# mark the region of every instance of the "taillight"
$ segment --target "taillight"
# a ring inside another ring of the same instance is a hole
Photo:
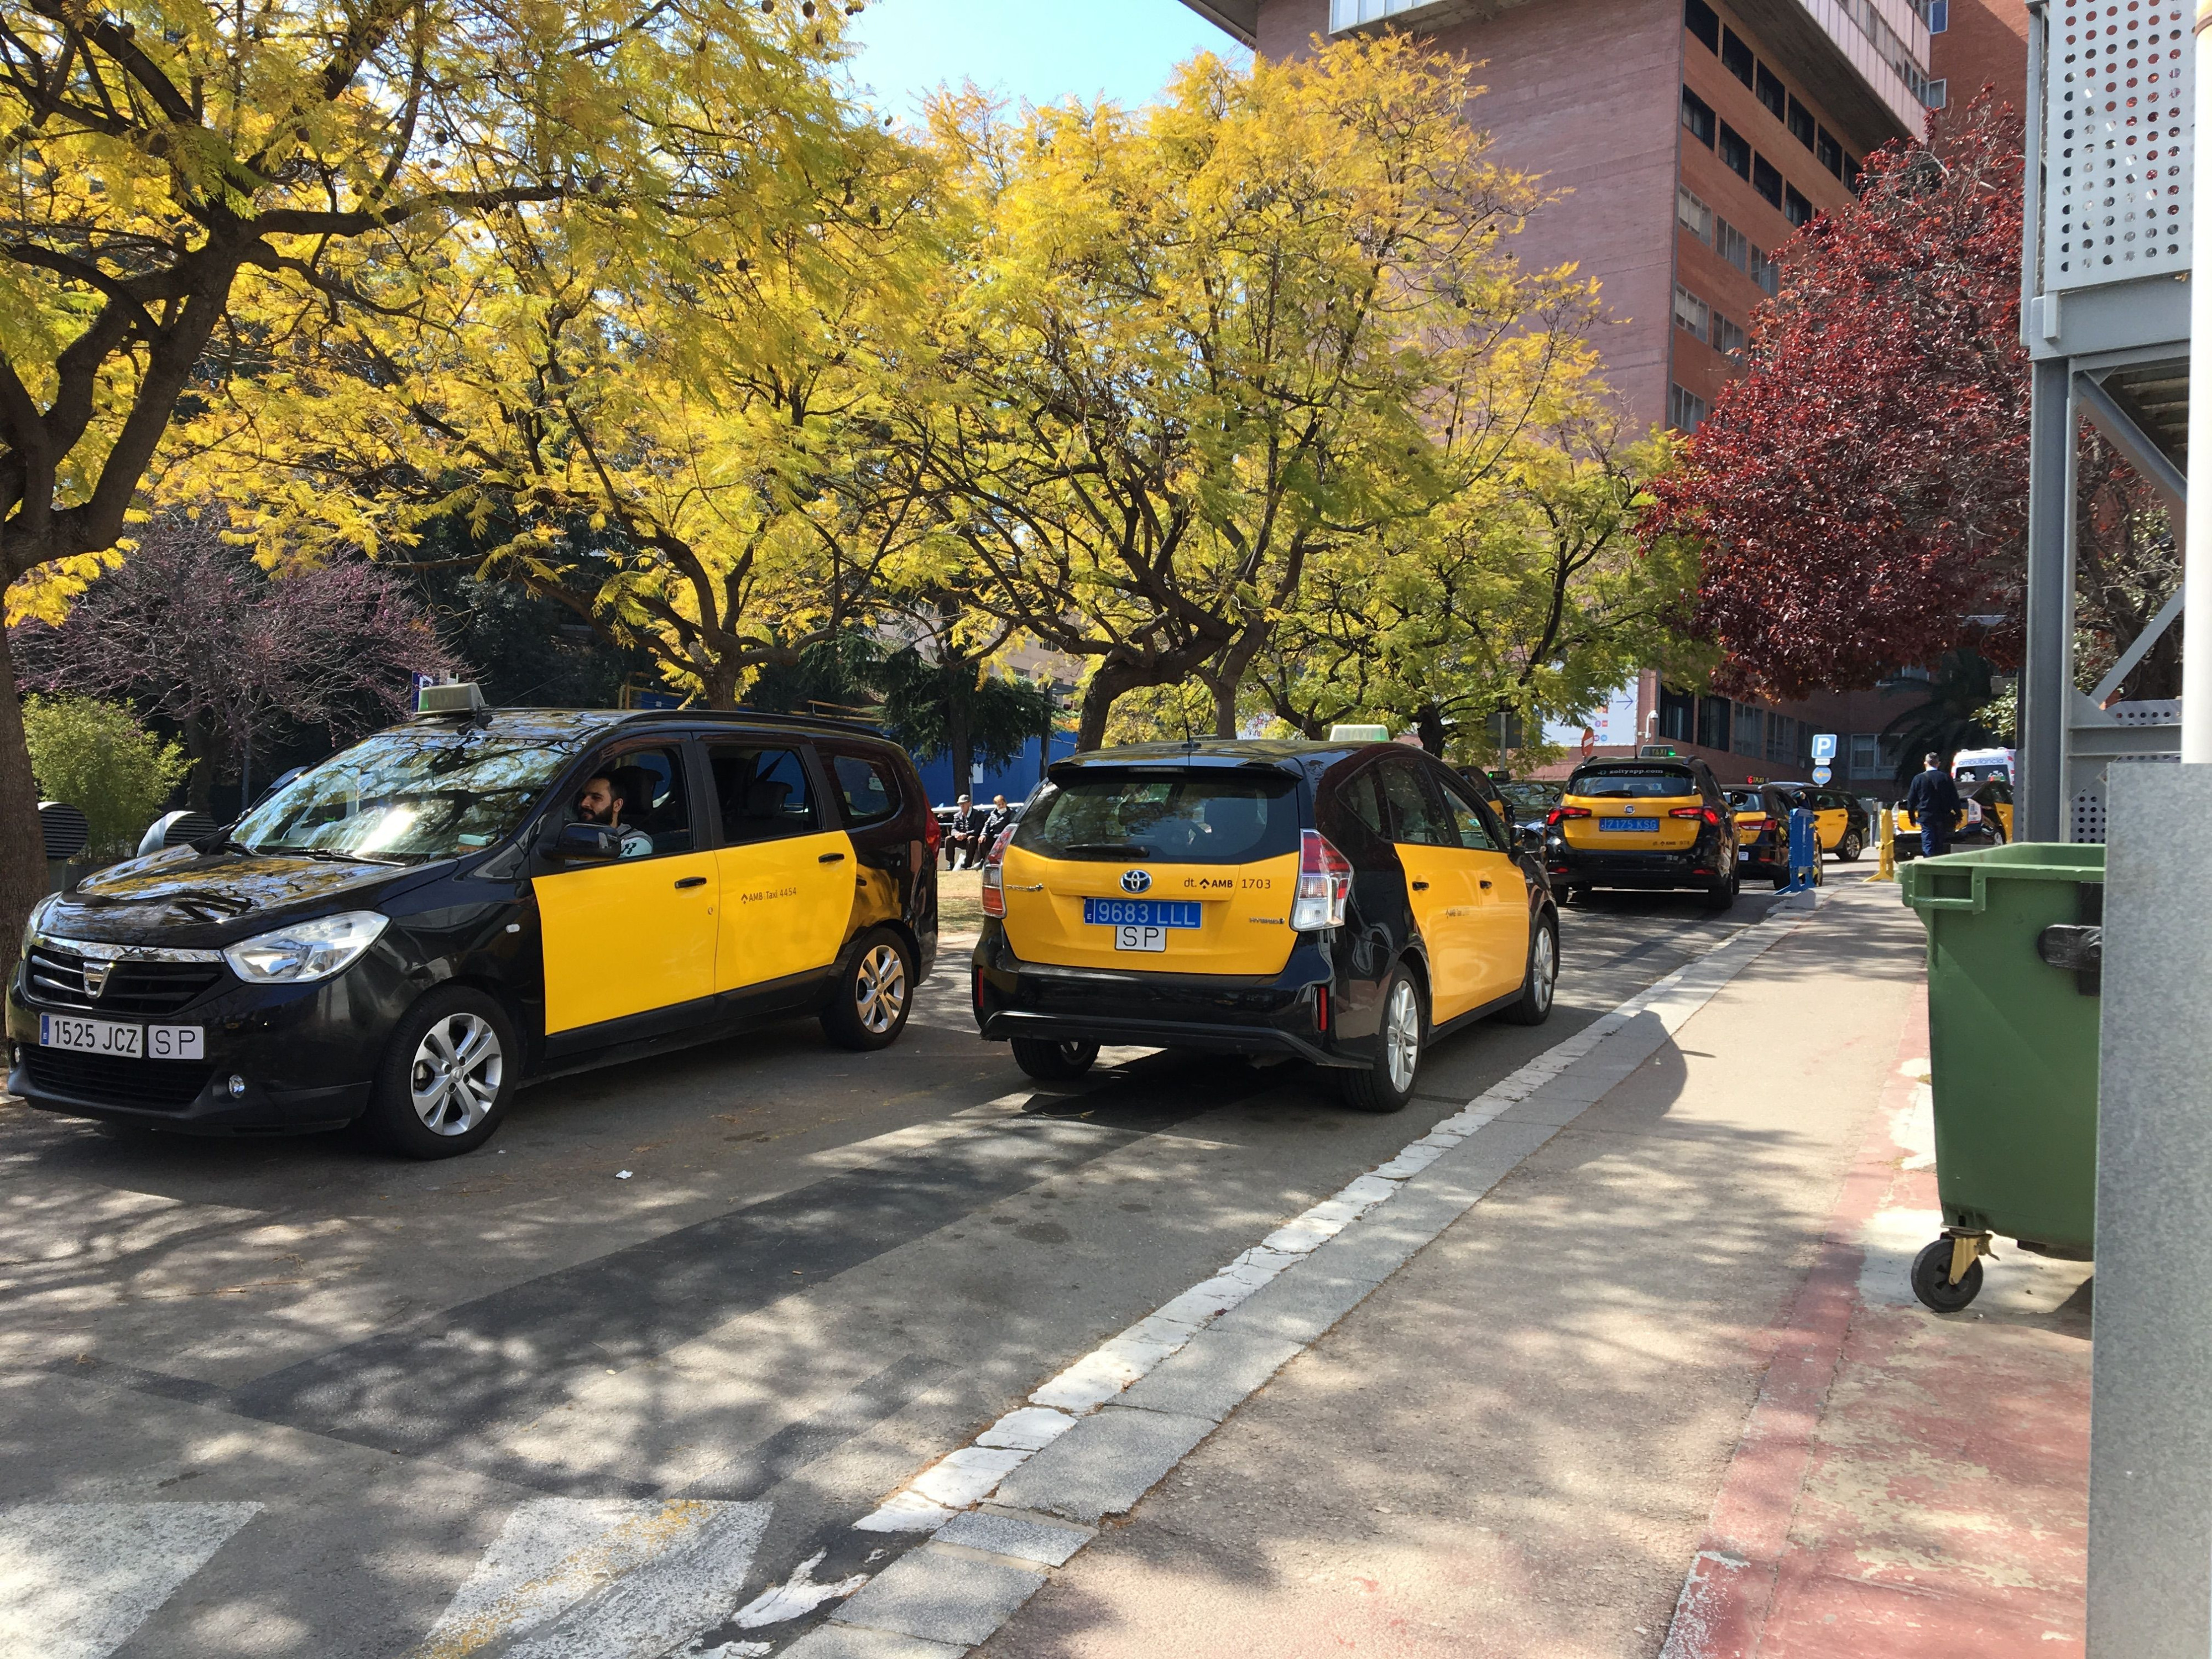
[[[1318,830],[1302,830],[1299,876],[1291,914],[1291,927],[1296,931],[1317,931],[1344,925],[1352,871],[1348,860]]]
[[[1547,827],[1555,827],[1565,819],[1586,818],[1593,816],[1591,809],[1562,805],[1553,808],[1547,817]]]
[[[933,811],[927,815],[927,823],[925,833],[925,843],[933,860],[941,848],[943,833],[942,825]]]
[[[1710,807],[1680,807],[1670,810],[1668,816],[1674,818],[1699,819],[1707,823],[1717,826],[1722,823],[1722,816],[1718,810]]]
[[[1011,828],[1001,832],[994,841],[986,858],[981,872],[981,908],[985,916],[1002,919],[1006,914],[1002,866],[1004,856],[1013,831]]]

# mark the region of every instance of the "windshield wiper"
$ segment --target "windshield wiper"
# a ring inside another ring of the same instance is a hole
[[[255,854],[256,849],[224,834],[190,842],[196,853],[204,856],[225,852],[250,856]]]
[[[321,861],[337,861],[386,866],[395,866],[398,860],[374,858],[321,848],[297,848],[278,843],[265,843],[258,848],[249,849],[262,854],[278,854],[307,857]]]
[[[1152,856],[1152,848],[1133,843],[1069,843],[1063,850],[1070,854],[1106,855],[1144,859]]]

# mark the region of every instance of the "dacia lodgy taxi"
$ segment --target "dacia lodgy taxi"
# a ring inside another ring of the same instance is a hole
[[[1421,1056],[1434,1036],[1493,1013],[1531,1025],[1548,1018],[1559,963],[1557,916],[1540,865],[1516,855],[1507,828],[1460,776],[1430,756],[1400,744],[1208,741],[1102,750],[1055,764],[1016,826],[991,850],[983,872],[984,926],[973,958],[973,1006],[984,1037],[1011,1041],[1018,1064],[1042,1079],[1073,1078],[1091,1066],[1103,1042],[1297,1058],[1338,1072],[1347,1101],[1363,1110],[1395,1111],[1410,1099]]]
[[[34,909],[6,998],[9,1091],[45,1109],[182,1131],[263,1134],[337,1127],[362,1116],[399,1152],[426,1158],[467,1152],[489,1139],[527,1077],[728,1034],[758,1018],[815,1012],[833,1042],[865,1050],[895,1041],[936,950],[935,825],[910,758],[891,742],[835,721],[735,713],[485,710],[473,687],[439,687],[425,696],[456,706],[368,737],[292,781],[219,836],[105,869]]]
[[[1650,757],[1587,760],[1574,769],[1546,823],[1545,862],[1553,887],[1568,899],[1596,888],[1699,890],[1713,910],[1727,910],[1737,898],[1739,850],[1731,806],[1709,768],[1698,759]]]

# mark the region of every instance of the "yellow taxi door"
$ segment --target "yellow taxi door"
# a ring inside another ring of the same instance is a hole
[[[1417,760],[1391,757],[1380,763],[1380,775],[1393,845],[1406,874],[1413,917],[1427,947],[1431,977],[1431,1019],[1441,1024],[1481,1002],[1486,972],[1480,889],[1475,859],[1463,849],[1440,792]]]
[[[1839,848],[1849,823],[1849,810],[1842,799],[1831,793],[1821,793],[1813,795],[1809,802],[1815,809],[1819,844],[1823,852],[1832,852]]]
[[[829,967],[843,945],[854,908],[858,865],[849,837],[836,819],[836,809],[817,790],[801,746],[768,740],[710,740],[706,746],[723,842],[714,856],[722,896],[713,955],[713,988],[718,993],[741,990]]]
[[[625,855],[616,861],[577,865],[532,878],[540,920],[548,1035],[703,1000],[712,993],[715,951],[717,894],[716,854],[703,848],[679,743],[610,756],[605,770],[623,793],[618,828],[624,831]]]
[[[1474,1004],[1489,1002],[1516,990],[1526,978],[1528,920],[1527,884],[1504,839],[1504,827],[1449,780],[1439,779],[1462,851],[1474,878],[1480,974]]]

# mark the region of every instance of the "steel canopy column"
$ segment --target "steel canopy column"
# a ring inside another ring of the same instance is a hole
[[[2063,359],[2037,360],[2033,366],[2029,499],[2027,558],[2027,640],[2019,690],[2020,840],[2041,842],[2062,842],[2066,819],[2065,757],[2070,697],[2073,565],[2071,507],[2075,444],[2069,362]]]
[[[2185,602],[2183,638],[2181,760],[2185,763],[2212,762],[2212,648],[2206,647],[2212,640],[2212,490],[2194,492],[2185,518],[2183,542]],[[2212,282],[2191,282],[2190,405],[2187,426],[2191,458],[2212,454]],[[2199,0],[2191,49],[2196,57],[2195,133],[2212,133],[2212,68],[2204,63],[2207,25],[2212,25],[2212,0]],[[2212,273],[2212,205],[2194,185],[2203,178],[2203,157],[2197,157],[2192,173],[2191,272]]]

